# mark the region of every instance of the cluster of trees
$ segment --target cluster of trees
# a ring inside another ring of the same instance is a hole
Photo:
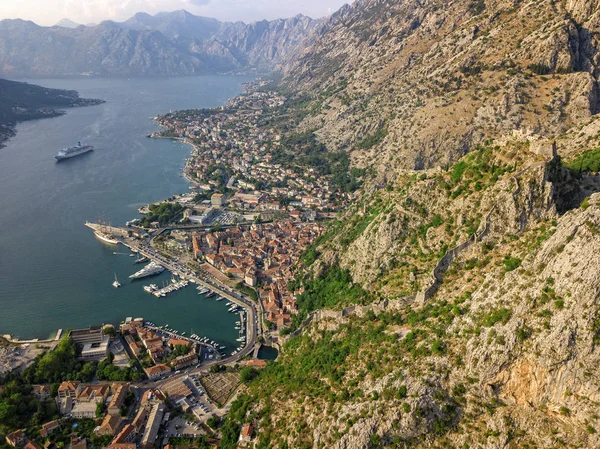
[[[381,142],[387,136],[388,132],[387,128],[379,128],[375,133],[368,135],[358,142],[357,146],[361,149],[369,149]]]
[[[63,337],[54,350],[45,352],[37,357],[31,365],[21,372],[17,371],[10,372],[0,378],[0,385],[4,385],[4,391],[0,392],[0,441],[4,441],[4,435],[19,428],[25,428],[29,436],[33,438],[38,434],[40,425],[50,420],[59,418],[59,412],[54,400],[40,401],[33,394],[32,384],[51,384],[51,396],[56,397],[60,382],[69,380],[84,382],[91,382],[96,374],[100,380],[121,381],[133,381],[142,379],[140,374],[135,368],[129,367],[120,369],[112,364],[114,356],[110,354],[108,358],[99,363],[93,362],[82,362],[76,359],[78,355],[76,345],[70,337]],[[68,432],[65,437],[70,436]]]
[[[149,205],[149,212],[142,219],[140,224],[144,227],[150,227],[151,223],[158,222],[161,226],[179,221],[183,218],[184,207],[178,203],[163,203]]]
[[[501,176],[508,172],[514,172],[517,164],[509,165],[498,163],[492,147],[488,145],[484,146],[478,146],[449,169],[450,182],[440,179],[441,186],[448,191],[450,197],[455,198],[464,193],[469,194],[472,190],[476,191],[480,191],[491,185],[495,184]]]
[[[96,364],[93,362],[84,362],[77,360],[77,350],[76,345],[72,339],[68,337],[63,337],[54,350],[46,352],[36,357],[33,364],[28,367],[23,371],[22,375],[24,382],[31,384],[52,383],[57,383],[68,380],[84,382],[88,382],[92,380],[96,371]]]
[[[178,437],[170,436],[169,439],[169,444],[178,447],[186,447],[192,449],[192,448],[203,449],[208,449],[214,447],[207,442],[206,437],[202,436],[191,439],[186,437]]]
[[[584,173],[600,173],[600,149],[593,149],[595,150],[586,151],[578,155],[571,161],[565,164],[566,167],[579,174]]]
[[[231,168],[222,164],[212,164],[207,167],[204,173],[205,177],[210,180],[215,181],[217,185],[214,190],[218,192],[225,193],[226,185],[230,176],[234,174]]]
[[[76,436],[74,437],[86,438],[88,442],[88,447],[97,448],[102,448],[107,447],[112,439],[112,436],[100,436],[95,434],[94,430],[97,425],[96,420],[89,418],[83,418],[76,421],[77,425],[74,426],[76,420],[66,420],[64,421],[61,429],[54,432],[51,437],[51,441],[59,448],[67,447],[71,442],[71,437]]]
[[[240,370],[240,379],[244,384],[248,384],[257,377],[259,373],[257,369],[253,367],[247,366]]]
[[[307,166],[315,169],[318,176],[331,176],[334,190],[340,190],[344,192],[352,192],[360,187],[359,178],[364,175],[364,171],[359,169],[350,170],[350,161],[348,153],[343,151],[335,152],[329,152],[323,143],[318,142],[313,131],[309,130],[301,133],[291,133],[282,138],[281,146],[272,150],[273,162],[288,165],[296,165]]]
[[[4,391],[0,393],[0,441],[4,442],[3,436],[19,428],[35,428],[48,421],[59,418],[59,412],[55,403],[53,400],[41,401],[34,396],[32,387],[21,378],[15,378],[4,383]]]
[[[201,191],[197,193],[196,193],[193,198],[194,203],[199,203],[205,200],[207,200],[211,198],[211,192],[209,191]]]
[[[254,301],[258,301],[258,296],[256,290],[255,290],[251,287],[247,286],[244,282],[240,281],[235,286],[236,289],[253,299]]]
[[[317,278],[305,280],[303,283],[305,291],[297,296],[297,301],[299,312],[294,318],[293,324],[292,328],[297,328],[310,312],[318,309],[329,308],[333,308],[337,305],[343,303],[360,303],[362,299],[367,297],[367,293],[362,288],[359,284],[354,284],[351,275],[348,270],[343,270],[338,265],[334,265],[324,270]]]
[[[98,364],[96,373],[99,380],[119,381],[137,381],[141,379],[141,375],[136,368],[130,366],[123,369],[113,365],[114,355],[109,352],[109,356]]]
[[[238,446],[238,442],[240,431],[240,423],[247,422],[249,421],[248,412],[253,403],[252,397],[246,394],[242,394],[233,402],[229,411],[224,421],[220,422],[221,426],[221,449],[236,449]]]

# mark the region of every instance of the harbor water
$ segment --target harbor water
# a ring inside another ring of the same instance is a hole
[[[238,346],[235,323],[240,317],[227,312],[226,302],[200,297],[192,284],[163,298],[157,298],[143,291],[143,286],[152,283],[160,284],[171,279],[170,272],[132,283],[127,277],[141,268],[122,246],[116,247],[102,243],[84,225],[84,221],[96,221],[100,215],[118,226],[137,216],[139,206],[188,191],[188,183],[180,174],[191,149],[183,143],[145,137],[158,128],[152,117],[172,110],[219,106],[242,91],[242,83],[251,78],[240,76],[204,76],[198,77],[36,79],[29,82],[49,87],[78,90],[83,97],[104,99],[106,103],[98,106],[70,109],[64,117],[19,123],[16,135],[0,152],[0,332],[23,338],[46,338],[60,328],[79,328],[106,323],[118,323],[126,317],[143,317],[159,325],[167,324],[178,331],[206,336],[232,349]],[[53,158],[59,149],[76,143],[95,145],[95,151],[58,163]],[[115,273],[122,285],[121,289],[112,287]]]

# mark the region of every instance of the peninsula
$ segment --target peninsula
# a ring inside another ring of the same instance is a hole
[[[88,106],[100,104],[104,102],[103,100],[81,98],[76,91],[52,89],[26,83],[0,79],[0,148],[2,148],[7,140],[14,136],[16,132],[16,125],[23,121],[55,117],[65,114],[64,108]]]

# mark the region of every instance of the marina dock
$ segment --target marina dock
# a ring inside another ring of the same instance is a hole
[[[151,247],[142,246],[140,241],[130,238],[131,228],[120,228],[92,223],[86,223],[86,226],[93,230],[97,230],[114,238],[119,238],[119,242],[134,252],[146,257],[155,263],[160,264],[173,273],[178,273],[181,277],[202,287],[204,287],[214,292],[218,295],[242,308],[248,313],[247,320],[243,321],[244,327],[241,328],[240,336],[245,336],[244,342],[241,342],[241,348],[225,360],[225,362],[237,360],[247,355],[253,355],[260,328],[257,324],[257,312],[254,306],[250,300],[245,301],[240,294],[229,289],[231,293],[227,291],[228,287],[223,285],[216,285],[216,283],[199,277],[196,273],[192,272],[189,268],[180,266],[156,253]]]
[[[183,279],[182,280],[174,282],[164,287],[157,290],[151,292],[154,296],[159,297],[165,297],[167,294],[185,287],[190,283],[187,280]]]

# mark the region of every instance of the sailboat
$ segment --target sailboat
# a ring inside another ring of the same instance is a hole
[[[118,280],[115,272],[114,277],[114,282],[112,283],[113,287],[118,288],[121,286],[121,285]]]

